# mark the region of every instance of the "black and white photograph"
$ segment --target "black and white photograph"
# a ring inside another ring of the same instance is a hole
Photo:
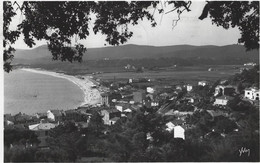
[[[3,59],[2,64],[2,117],[3,124],[2,162],[260,162],[259,153],[259,93],[259,1],[172,1],[168,0],[158,1],[107,1],[1,1],[1,31]]]

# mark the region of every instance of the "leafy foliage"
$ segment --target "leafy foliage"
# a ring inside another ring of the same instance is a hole
[[[259,87],[259,65],[257,65],[252,68],[248,69],[244,69],[241,73],[237,74],[236,74],[230,78],[230,82],[235,83],[241,83],[242,85],[242,87],[249,87],[254,86]]]
[[[3,16],[4,20],[3,29],[3,34],[4,38],[3,43],[4,50],[3,54],[4,64],[4,69],[7,73],[8,72],[10,71],[12,66],[11,67],[11,62],[14,56],[11,54],[16,50],[10,45],[12,44],[17,40],[20,34],[20,31],[13,31],[9,29],[9,26],[12,20],[12,16],[13,18],[16,14],[14,11],[13,7],[11,3],[11,2],[4,1],[3,3],[4,3],[3,7],[4,11],[4,15]]]
[[[198,18],[202,20],[208,16],[208,14],[209,14],[213,24],[216,24],[217,26],[221,26],[226,29],[231,28],[238,27],[241,32],[241,37],[238,41],[238,43],[244,43],[245,47],[249,50],[255,49],[259,49],[259,2],[257,1],[250,1],[252,2],[246,1],[211,1],[206,4],[203,10],[202,15]]]
[[[128,25],[136,25],[145,18],[150,21],[152,27],[156,26],[153,13],[157,10],[160,14],[164,14],[164,10],[161,6],[159,1],[137,1],[125,2],[121,1],[113,2],[99,2],[89,1],[67,2],[44,2],[26,1],[20,4],[16,2],[12,2],[4,1],[4,68],[8,73],[11,69],[11,62],[14,50],[11,46],[22,34],[24,37],[24,42],[30,47],[35,46],[35,40],[47,40],[48,48],[51,52],[54,60],[68,61],[71,62],[75,61],[82,62],[82,56],[87,48],[77,40],[87,39],[89,35],[91,28],[95,34],[99,32],[106,36],[106,41],[111,45],[118,45],[124,43],[133,36],[133,32],[129,30]],[[238,26],[241,32],[241,37],[238,43],[243,43],[248,50],[254,49],[258,49],[259,45],[259,3],[255,1],[251,2],[235,2],[209,2],[205,7],[202,15],[199,19],[204,19],[209,13],[213,23],[222,26],[226,28]],[[180,15],[185,11],[190,11],[191,1],[170,1],[165,3],[173,8],[170,12],[176,12],[178,19],[174,20],[174,27],[180,19]],[[9,29],[10,22],[16,14],[17,9],[19,9],[25,18],[18,26],[17,30],[13,31]],[[154,12],[150,13],[147,8],[154,7]],[[89,26],[93,18],[95,26]],[[18,8],[15,10],[14,7]]]
[[[39,143],[39,139],[38,141],[37,136],[33,131],[20,129],[5,129],[4,132],[4,146],[6,147],[10,147],[11,143],[13,145],[19,145],[26,146],[26,143],[38,144]]]

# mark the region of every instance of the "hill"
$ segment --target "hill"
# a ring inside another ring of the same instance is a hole
[[[214,46],[197,46],[185,45],[165,46],[161,47],[149,46],[135,45],[129,44],[131,45],[126,45],[113,47],[95,48],[89,48],[83,57],[83,61],[92,60],[98,60],[106,58],[112,59],[140,59],[147,58],[151,59],[166,58],[179,58],[186,59],[191,58],[206,59],[204,58],[215,60],[226,60],[227,58],[238,59],[245,59],[245,62],[249,60],[257,62],[259,57],[258,51],[252,51],[246,52],[244,47],[241,45]],[[48,50],[47,46],[43,45],[34,49],[28,50],[23,50],[17,49],[14,55],[15,55],[14,63],[25,64],[51,64],[53,63],[51,54]]]

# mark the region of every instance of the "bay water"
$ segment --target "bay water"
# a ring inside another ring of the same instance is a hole
[[[4,114],[10,113],[13,115],[20,112],[32,115],[35,113],[46,112],[47,110],[56,109],[63,110],[74,109],[80,105],[84,100],[84,94],[82,90],[76,85],[67,79],[59,78],[52,76],[30,72],[18,69],[13,71],[9,73],[4,73]]]

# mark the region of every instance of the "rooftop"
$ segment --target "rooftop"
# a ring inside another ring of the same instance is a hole
[[[48,110],[56,116],[62,116],[62,111],[60,110]]]
[[[121,112],[119,110],[112,108],[114,109],[104,109],[101,111],[107,111],[108,113],[112,113]]]
[[[229,100],[235,99],[233,98],[235,97],[228,96],[224,96],[226,95],[218,97],[216,99]]]
[[[115,117],[111,119],[109,120],[111,121],[116,121],[120,119],[119,117]]]
[[[40,123],[38,124],[30,125],[29,128],[29,130],[35,130],[33,131],[42,130],[49,130],[57,126],[56,124],[50,123]]]

